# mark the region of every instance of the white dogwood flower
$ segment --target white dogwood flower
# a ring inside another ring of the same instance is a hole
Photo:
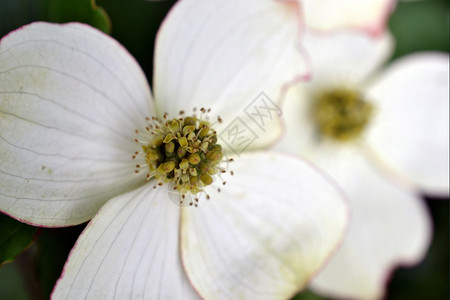
[[[38,226],[57,227],[79,224],[92,219],[76,243],[52,294],[53,299],[141,298],[146,299],[225,299],[287,299],[300,290],[333,251],[339,242],[347,223],[347,208],[338,189],[316,169],[298,158],[271,152],[256,151],[239,154],[232,163],[227,157],[233,151],[227,144],[231,132],[227,126],[262,92],[274,99],[279,96],[285,83],[300,77],[303,60],[298,41],[299,8],[291,3],[270,0],[246,1],[184,1],[178,2],[170,12],[158,34],[155,53],[153,96],[142,70],[128,52],[114,40],[89,26],[74,23],[63,25],[36,23],[18,29],[1,39],[0,47],[0,210],[21,221]],[[266,127],[251,146],[273,138],[276,127]],[[182,202],[195,205],[183,208]]]
[[[382,297],[385,285],[394,267],[400,264],[414,264],[422,259],[428,247],[431,236],[430,219],[421,198],[421,191],[431,195],[448,196],[449,172],[448,166],[449,142],[448,55],[441,53],[421,53],[402,58],[382,70],[379,69],[391,52],[393,42],[388,32],[375,40],[354,31],[342,31],[323,35],[308,33],[305,37],[305,48],[310,53],[314,72],[310,83],[301,83],[289,91],[283,107],[287,133],[277,148],[305,156],[324,169],[342,186],[349,197],[352,215],[349,231],[341,247],[326,266],[312,282],[312,287],[322,294],[338,298],[365,299],[378,299]]]

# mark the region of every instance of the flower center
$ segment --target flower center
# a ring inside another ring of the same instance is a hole
[[[145,130],[151,134],[151,139],[147,142],[135,138],[136,142],[142,144],[142,150],[135,153],[133,160],[141,152],[144,156],[148,170],[146,181],[155,178],[160,186],[168,182],[174,191],[178,191],[181,196],[180,203],[188,196],[194,195],[196,200],[190,200],[190,205],[196,204],[199,199],[195,195],[202,192],[206,194],[206,199],[210,198],[204,191],[205,187],[213,183],[213,176],[227,172],[219,166],[223,159],[223,153],[221,145],[217,143],[217,134],[209,121],[202,119],[203,115],[211,110],[202,109],[200,118],[195,115],[189,116],[184,116],[184,112],[180,112],[180,118],[168,119],[168,115],[164,113],[163,120],[156,117],[146,119],[149,123]],[[136,173],[140,172],[141,165],[137,165]]]
[[[359,137],[367,125],[373,113],[373,106],[363,98],[361,94],[351,89],[340,88],[326,91],[318,95],[312,107],[312,116],[314,120],[316,128],[320,135],[342,142],[353,140]]]

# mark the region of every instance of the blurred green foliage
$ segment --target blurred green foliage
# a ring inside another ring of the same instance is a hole
[[[13,263],[6,264],[0,268],[0,299],[7,299],[24,300],[31,299],[26,287],[19,268],[19,264],[17,261]]]
[[[156,34],[160,24],[175,1],[113,0],[97,0],[97,7],[92,0],[0,0],[0,37],[19,27],[34,21],[66,22],[75,21],[87,23],[109,33],[127,48],[140,64],[151,83],[153,68],[153,51]],[[65,260],[76,239],[83,229],[84,224],[70,228],[52,229],[42,229],[33,246],[21,255],[12,263],[8,263],[0,268],[0,299],[47,299],[57,279],[61,273]],[[388,300],[418,299],[437,300],[449,298],[449,202],[445,200],[427,199],[426,201],[434,222],[434,235],[432,245],[425,260],[418,266],[411,268],[401,268],[396,270],[388,287]],[[396,40],[396,47],[393,59],[417,51],[449,51],[449,2],[445,0],[425,0],[427,1],[399,2],[389,21],[389,27]],[[327,299],[307,291],[294,298],[298,300],[316,300]],[[1,216],[9,219],[12,224],[26,226],[5,216]]]
[[[11,31],[29,23],[36,21],[44,21],[58,23],[62,23],[75,21],[89,24],[101,30],[106,33],[110,33],[110,22],[107,14],[103,9],[96,6],[94,0],[0,0],[0,37]]]
[[[43,231],[37,239],[35,255],[31,259],[31,263],[33,264],[34,272],[28,276],[33,276],[39,287],[38,291],[42,294],[42,299],[48,299],[56,281],[60,275],[68,254],[72,248],[85,226],[86,225],[77,225],[79,226],[57,229],[48,229]]]
[[[60,23],[75,21],[89,24],[101,30],[106,33],[109,33],[111,25],[107,13],[101,8],[97,7],[94,0],[73,0],[69,1],[53,0],[39,0],[39,15],[43,20],[47,20],[51,22]]]
[[[420,51],[441,51],[448,52],[450,43],[449,38],[449,1],[443,0],[427,0],[425,1],[400,1],[396,9],[389,19],[389,27],[396,39],[396,47],[393,58],[405,55],[409,53]]]
[[[152,79],[153,69],[153,50],[157,31],[160,25],[170,8],[176,2],[167,0],[163,1],[152,1],[134,0],[130,1],[118,0],[97,0],[98,5],[104,7],[110,17],[112,25],[111,35],[122,44],[137,60],[146,74],[150,83]]]
[[[0,214],[0,266],[6,262],[13,261],[15,257],[24,251],[32,242],[35,234],[38,228],[22,223],[18,222],[11,218],[5,215]]]

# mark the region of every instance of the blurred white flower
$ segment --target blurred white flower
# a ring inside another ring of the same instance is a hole
[[[394,267],[400,264],[414,264],[422,259],[428,247],[431,237],[430,219],[421,198],[420,192],[435,196],[448,196],[449,188],[449,61],[448,54],[438,53],[421,53],[402,58],[380,71],[381,66],[389,56],[393,42],[388,32],[375,40],[354,31],[341,31],[322,35],[307,33],[305,39],[305,47],[311,56],[313,70],[312,81],[301,84],[288,91],[283,109],[287,133],[276,148],[305,156],[324,169],[343,187],[350,200],[352,216],[349,231],[341,247],[326,266],[312,282],[312,288],[325,295],[338,298],[365,299],[380,299],[383,295],[385,286]]]
[[[177,3],[163,24],[156,42],[153,98],[144,74],[130,54],[113,39],[86,25],[35,23],[7,35],[0,43],[0,210],[21,221],[40,226],[58,227],[79,224],[93,218],[75,245],[52,295],[54,299],[97,299],[101,298],[188,299],[200,297],[211,299],[286,299],[299,291],[336,247],[347,224],[347,209],[339,191],[315,168],[295,157],[268,152],[242,153],[232,164],[234,176],[229,171],[217,178],[226,167],[221,165],[221,159],[229,150],[221,132],[230,133],[226,127],[261,91],[276,99],[282,91],[284,84],[300,76],[303,58],[298,45],[299,11],[295,4],[269,0],[241,1],[185,1]],[[211,120],[217,119],[219,114],[226,121],[221,124],[199,123],[206,117],[202,108],[198,120],[186,118],[195,107],[212,107]],[[204,195],[197,208],[183,208],[173,204],[169,196],[174,191],[195,202],[197,196]],[[273,138],[268,129],[254,144]]]
[[[304,16],[306,26],[319,31],[334,29],[350,28],[363,30],[374,35],[379,35],[384,31],[387,19],[395,6],[397,0],[320,0],[295,0],[300,3]]]
[[[375,36],[382,34],[386,27],[389,16],[394,10],[398,0],[306,0],[293,0],[300,3],[305,20],[305,25],[312,30],[322,31],[333,30],[340,30],[344,29],[361,30]],[[401,0],[404,1],[420,1],[418,0]]]

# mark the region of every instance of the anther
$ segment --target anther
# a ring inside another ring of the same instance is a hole
[[[171,182],[171,189],[180,193],[180,204],[188,193],[191,206],[199,202],[199,193],[206,194],[206,199],[210,199],[209,195],[204,192],[204,188],[214,182],[213,177],[226,172],[220,165],[224,160],[221,146],[217,142],[216,132],[211,127],[211,123],[203,115],[212,110],[200,107],[200,118],[195,113],[191,116],[172,118],[165,112],[161,119],[154,117],[145,119],[150,122],[145,129],[149,134],[149,141],[144,142],[136,138],[135,142],[142,144],[142,152],[136,151],[131,158],[136,159],[138,154],[143,154],[146,162],[145,166],[149,168],[145,181],[156,180],[156,184],[152,188]],[[144,164],[136,164],[136,174],[143,168]],[[185,115],[185,111],[179,110],[179,116]],[[141,134],[137,129],[136,134]],[[221,180],[224,185],[226,181]]]

